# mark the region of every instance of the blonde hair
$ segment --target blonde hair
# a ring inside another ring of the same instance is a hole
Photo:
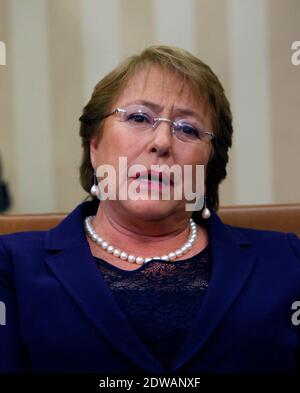
[[[80,169],[80,182],[85,191],[90,194],[90,190],[94,177],[94,170],[91,164],[90,155],[90,140],[101,132],[101,121],[108,112],[110,107],[132,76],[140,70],[153,65],[159,65],[164,70],[175,73],[182,77],[184,81],[188,83],[195,93],[203,98],[212,116],[213,128],[216,137],[213,141],[214,153],[207,166],[206,189],[207,205],[216,211],[219,204],[218,188],[220,183],[226,176],[226,167],[228,160],[228,150],[232,143],[232,117],[230,107],[223,88],[218,78],[213,72],[209,66],[187,51],[176,47],[160,45],[148,47],[139,54],[131,56],[125,60],[102,79],[95,87],[93,93],[80,118],[80,136],[82,141],[83,153]]]

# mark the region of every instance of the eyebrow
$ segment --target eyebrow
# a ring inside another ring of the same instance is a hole
[[[143,100],[136,100],[134,101],[125,103],[125,107],[126,106],[134,104],[146,106],[153,110],[154,111],[159,114],[163,111],[163,106],[160,105],[151,101]],[[202,123],[204,120],[200,114],[191,110],[186,108],[176,107],[175,106],[175,111],[174,109],[175,114],[181,115],[192,116],[198,118]]]

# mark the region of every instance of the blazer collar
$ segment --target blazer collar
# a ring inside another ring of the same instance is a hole
[[[176,371],[186,363],[209,342],[210,338],[235,300],[246,283],[249,276],[255,264],[256,257],[252,247],[252,242],[248,239],[236,228],[223,224],[221,220],[216,213],[212,212],[211,218],[207,221],[207,229],[212,255],[212,273],[206,294],[201,307],[194,321],[186,339],[177,357],[173,363],[171,370]],[[204,366],[202,370],[207,371]]]
[[[75,242],[84,239],[85,235],[84,228],[83,224],[84,218],[90,215],[95,215],[99,204],[99,200],[94,200],[92,201],[84,202],[79,205],[68,215],[54,228],[46,232],[46,236],[45,243],[46,250],[60,250],[68,248]]]
[[[113,295],[105,283],[95,263],[85,236],[83,221],[86,216],[95,214],[100,201],[83,202],[74,210],[56,227],[46,232],[45,247],[48,252],[46,256],[46,263],[53,273],[61,283],[69,294],[77,303],[85,315],[98,330],[109,341],[137,366],[150,373],[154,372],[159,373],[165,370],[141,341],[136,334],[116,302]]]
[[[46,232],[45,245],[47,252],[46,263],[67,291],[79,305],[82,311],[105,337],[127,357],[134,363],[146,371],[159,373],[166,371],[135,334],[133,329],[115,301],[113,295],[105,283],[94,262],[84,231],[83,221],[86,216],[96,214],[99,203],[98,199],[90,202],[84,202],[78,206],[56,227]],[[174,361],[170,371],[178,370],[203,348],[247,281],[254,264],[255,256],[252,251],[251,243],[238,229],[224,225],[218,216],[213,212],[207,223],[207,227],[213,262],[212,274],[206,295],[185,341],[178,355]]]

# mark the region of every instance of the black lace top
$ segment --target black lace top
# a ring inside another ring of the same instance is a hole
[[[181,347],[196,314],[200,307],[207,289],[211,273],[211,260],[210,249],[207,247],[196,255],[188,259],[169,262],[158,260],[153,260],[133,271],[127,271],[119,268],[99,258],[94,257],[100,271],[106,283],[111,290],[117,303],[138,336],[145,345],[161,363],[164,367],[168,368]]]

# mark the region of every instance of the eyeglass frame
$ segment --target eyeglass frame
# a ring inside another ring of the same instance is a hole
[[[179,123],[166,118],[160,117],[153,117],[151,116],[154,122],[152,126],[151,123],[149,129],[152,128],[154,129],[159,126],[159,125],[162,121],[167,122],[172,125],[171,130],[172,134],[176,134],[176,132],[173,128]],[[104,115],[102,119],[104,119],[115,114],[122,113],[128,113],[128,110],[123,108],[117,108],[110,113],[106,115]],[[216,137],[215,133],[207,131],[201,131],[197,130],[198,132],[202,134],[209,135],[210,137],[210,142],[209,140],[210,144],[215,137]],[[197,141],[198,142],[187,141],[187,143],[205,143],[199,139],[199,142]],[[178,140],[180,140],[184,143],[181,139],[177,137]]]

